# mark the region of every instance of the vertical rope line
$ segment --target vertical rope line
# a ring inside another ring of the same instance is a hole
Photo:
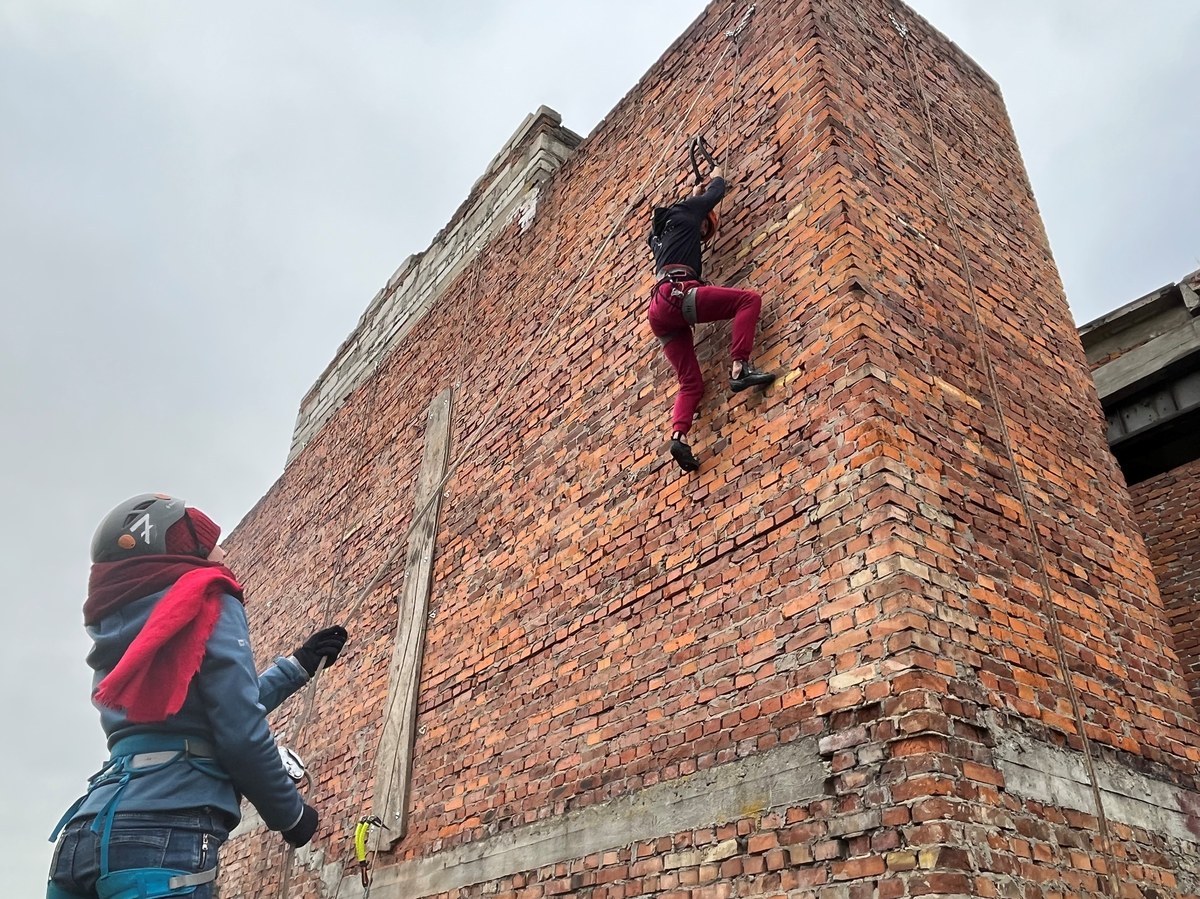
[[[730,94],[726,99],[725,108],[725,123],[722,130],[725,136],[726,145],[722,161],[722,168],[729,172],[732,166],[731,161],[733,140],[730,128],[735,98],[740,94],[740,87],[739,83],[741,67],[741,60],[740,47],[736,39],[731,39],[733,43],[734,71],[734,77]]]
[[[400,666],[401,670],[406,669],[418,649],[418,641],[407,642],[402,651]],[[475,261],[470,293],[478,297],[483,268],[482,258]],[[379,735],[376,745],[375,757],[377,760],[379,748],[382,744],[383,735],[391,718],[391,706],[387,705],[383,721],[379,728]],[[393,757],[387,780],[393,782],[399,759],[398,751]],[[373,847],[370,851],[370,860],[367,865],[368,879],[379,849]],[[338,881],[334,896],[335,899],[340,895],[341,888],[347,873],[344,868]],[[361,790],[365,790],[365,780],[356,769],[356,779]],[[439,491],[431,491],[430,501],[435,499]],[[364,897],[370,894],[370,884],[364,890]],[[355,768],[359,770],[362,766],[361,758]],[[410,526],[410,530],[418,524],[415,519]],[[376,810],[381,820],[383,810]],[[360,796],[358,806],[362,805]],[[355,614],[359,605],[355,605]],[[415,489],[414,491],[414,507],[415,505]]]
[[[309,722],[314,708],[317,684],[326,665],[323,657],[308,685],[306,702],[294,740],[297,744]],[[383,367],[381,365],[372,376],[374,382],[360,435],[358,460],[353,471],[361,471],[362,458],[365,454],[365,439],[373,411],[379,384],[382,380]],[[281,880],[280,899],[286,899],[295,853],[293,848],[287,855],[285,862],[285,873]],[[329,609],[344,566],[339,565],[332,576],[330,590],[325,604],[324,615],[328,619]],[[477,294],[483,265],[477,260],[474,266],[472,293]],[[346,617],[347,622],[355,618],[367,594],[360,594],[358,601]],[[342,533],[348,516],[350,498],[343,508]],[[400,666],[405,667],[409,660],[409,647],[406,645]],[[339,548],[338,562],[344,562],[345,548],[344,542]],[[382,573],[378,573],[372,583],[372,587],[382,579]],[[389,717],[385,717],[384,723],[380,730],[379,743]],[[345,874],[344,870],[337,885],[339,893]],[[432,500],[436,496],[436,491],[430,495]],[[395,764],[393,760],[393,778]]]
[[[346,531],[354,498],[353,485],[360,476],[366,451],[367,436],[382,378],[382,368],[378,368],[371,375],[366,407],[361,416],[361,424],[358,430],[357,449],[354,462],[350,470],[350,479],[347,483],[346,496],[338,520],[338,530],[336,535],[338,546],[334,553],[333,565],[326,597],[322,607],[321,621],[328,621],[338,584],[344,572],[346,552]],[[298,720],[296,730],[290,741],[297,747],[302,746],[303,736],[313,714],[317,683],[326,665],[323,657],[309,682],[304,710]]]
[[[321,621],[327,621],[338,584],[344,571],[346,552],[346,530],[354,497],[353,485],[361,473],[367,446],[367,437],[384,369],[380,365],[370,376],[366,408],[360,412],[356,450],[346,486],[346,496],[337,519],[338,530],[335,537],[339,543],[334,551],[328,590],[321,611]],[[321,658],[307,686],[304,706],[298,719],[294,733],[289,741],[298,751],[303,744],[304,735],[314,713],[317,691],[316,687],[326,666],[324,658]],[[286,899],[290,886],[296,850],[285,843],[280,880],[280,899]]]
[[[1109,887],[1113,896],[1119,896],[1116,859],[1096,769],[1093,751],[1073,677],[1049,578],[1047,560],[1035,523],[1025,481],[1020,469],[1002,405],[995,368],[987,342],[970,262],[954,205],[950,198],[940,159],[929,100],[919,77],[910,45],[908,30],[892,15],[892,23],[900,36],[903,56],[915,89],[921,101],[924,123],[932,155],[939,197],[955,241],[969,300],[981,363],[986,376],[1009,465],[1012,471],[1038,565],[1042,610],[1050,625],[1051,638],[1083,748],[1085,764],[1097,815],[1098,827],[1107,864]]]
[[[734,59],[734,76],[731,83],[732,89],[725,103],[725,123],[722,130],[725,135],[725,152],[722,159],[722,165],[727,171],[731,169],[730,159],[732,154],[732,134],[730,129],[733,108],[736,100],[740,99],[742,87],[741,80],[742,66],[740,40],[741,35],[747,27],[756,8],[752,3],[746,10],[739,24],[735,27],[725,32],[726,38],[731,42]]]

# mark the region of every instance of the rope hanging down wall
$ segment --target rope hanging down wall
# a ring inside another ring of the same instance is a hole
[[[1006,418],[994,362],[988,344],[969,256],[959,222],[959,215],[950,197],[937,144],[930,102],[916,61],[910,31],[894,13],[889,13],[889,21],[900,38],[904,59],[915,91],[920,101],[924,127],[931,152],[939,199],[947,222],[954,239],[969,302],[981,368],[985,374],[1007,459],[1037,563],[1041,611],[1049,623],[1051,639],[1083,749],[1084,761],[1096,811],[1099,832],[1107,865],[1109,889],[1114,897],[1119,895],[1118,862],[1112,846],[1112,839],[1097,774],[1093,747],[1088,735],[1081,705],[1075,685],[1049,576],[1046,555],[1035,523],[1025,478],[1021,471]]]
[[[732,54],[735,61],[735,80],[740,91],[740,39],[750,22],[756,7],[750,4],[744,11],[737,25],[723,32],[728,46],[714,65],[672,132],[664,142],[661,156],[634,194],[632,199],[616,218],[611,228],[586,265],[561,295],[568,298],[573,297],[590,275],[596,264],[611,244],[633,210],[643,203],[650,187],[668,157],[676,147],[692,113],[701,99],[707,95],[717,73]],[[502,389],[496,392],[490,408],[480,419],[473,433],[467,437],[465,453],[450,464],[423,503],[414,503],[415,509],[409,525],[410,533],[426,526],[426,519],[435,509],[443,491],[460,466],[474,460],[480,444],[478,437],[494,424],[505,401],[525,376],[564,313],[575,306],[563,301],[557,308],[537,340]],[[344,617],[347,622],[356,619],[363,605],[392,569],[408,541],[398,541],[365,585],[359,590]],[[315,704],[315,689],[324,666],[322,661],[310,682],[305,704],[292,741],[298,745],[311,720]],[[280,899],[288,897],[295,850],[285,852],[280,881]],[[365,451],[365,435],[371,416],[363,415],[354,471],[360,471]],[[727,167],[731,142],[728,129],[731,122],[734,95],[727,97],[725,110],[726,145],[724,162]],[[344,567],[345,540],[341,539],[334,560],[334,570],[339,573]],[[376,371],[367,400],[373,409],[380,379]],[[342,509],[342,525],[339,535],[344,534],[351,498]],[[327,607],[336,592],[336,576],[331,579]],[[344,871],[335,891],[335,898],[340,892],[345,876]],[[369,868],[379,850],[374,848],[371,859],[363,866]]]

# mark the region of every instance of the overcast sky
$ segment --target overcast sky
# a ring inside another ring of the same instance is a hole
[[[45,835],[106,754],[89,694],[81,613],[91,534],[102,513],[128,495],[150,490],[180,494],[231,529],[281,473],[298,404],[378,289],[409,254],[424,249],[526,114],[546,103],[580,134],[589,132],[705,6],[700,0],[443,0],[439,2],[271,0],[0,0],[0,401],[4,560],[10,572],[0,650],[0,699],[4,716],[0,895],[39,896],[51,850]],[[918,0],[914,6],[987,69],[1003,89],[1076,319],[1080,324],[1200,267],[1197,85],[1200,80],[1200,6],[1190,0],[1149,0],[1136,9],[1108,0]]]

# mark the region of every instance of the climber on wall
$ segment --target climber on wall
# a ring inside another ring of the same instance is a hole
[[[656,207],[649,242],[655,258],[657,280],[647,313],[650,326],[678,377],[679,389],[673,406],[670,454],[685,472],[697,471],[699,463],[686,439],[705,387],[695,352],[692,327],[698,323],[732,319],[730,387],[735,392],[772,383],[776,375],[756,369],[750,359],[762,298],[756,291],[713,286],[702,281],[702,244],[715,239],[718,227],[716,206],[727,191],[721,166],[713,167],[706,190],[699,177],[690,197],[665,207]]]
[[[300,796],[268,728],[266,715],[313,677],[321,663],[333,665],[347,640],[347,631],[338,625],[317,631],[289,657],[281,657],[260,676],[255,673],[242,589],[223,562],[224,550],[216,544],[221,530],[202,512],[164,494],[144,494],[120,504],[101,523],[92,541],[92,563],[83,617],[94,646],[86,659],[93,670],[93,696],[110,749],[110,760],[89,780],[88,792],[64,815],[51,839],[61,833],[51,864],[47,899],[185,895],[198,899],[212,896],[218,850],[239,819],[242,795],[254,805],[268,828],[279,831],[293,847],[309,843],[317,827],[317,813]]]

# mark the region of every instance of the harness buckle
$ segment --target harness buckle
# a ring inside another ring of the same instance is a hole
[[[682,285],[686,282],[699,280],[691,266],[684,264],[668,264],[659,269],[656,275],[655,294],[664,284],[671,284],[671,289],[669,295],[671,302],[678,307],[684,302],[690,291],[685,291]]]
[[[670,264],[662,266],[657,273],[657,277],[660,282],[670,281],[674,282],[692,280],[698,280],[696,273],[690,265],[680,263],[678,264]]]

